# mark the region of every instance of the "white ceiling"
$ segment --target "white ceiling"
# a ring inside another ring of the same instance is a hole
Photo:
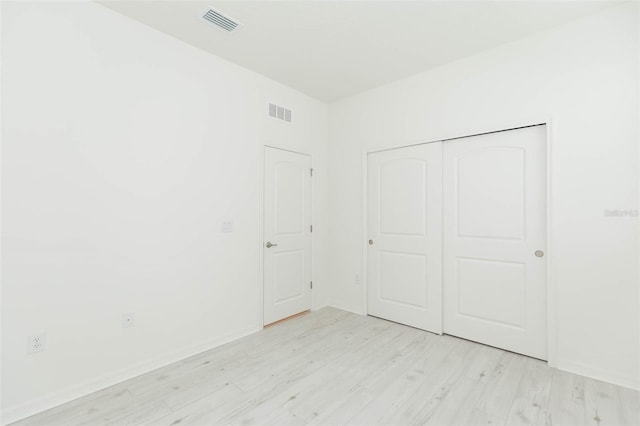
[[[112,9],[218,56],[260,73],[318,99],[329,102],[417,73],[565,22],[614,4],[615,0],[595,1],[306,1],[115,1],[100,1]],[[232,33],[226,33],[200,18],[207,7],[213,7],[241,22],[243,28]]]

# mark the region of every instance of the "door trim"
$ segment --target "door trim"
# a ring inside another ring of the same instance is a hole
[[[417,143],[408,143],[404,145],[395,145],[385,148],[362,152],[363,171],[362,176],[363,187],[362,210],[363,218],[362,239],[361,244],[363,263],[360,273],[362,278],[362,313],[368,316],[368,247],[367,243],[368,237],[368,155],[372,153],[437,142],[445,142],[458,139],[529,127],[544,125],[546,132],[546,200],[546,245],[545,249],[547,305],[547,364],[551,367],[557,367],[558,362],[557,351],[557,289],[554,278],[553,259],[554,253],[553,246],[554,224],[552,215],[553,199],[553,184],[552,173],[553,149],[554,145],[553,140],[554,134],[553,117],[548,116],[527,121],[497,126],[491,130],[486,128],[482,129],[470,130],[441,138]]]
[[[260,305],[258,311],[260,314],[259,324],[260,330],[265,329],[264,312],[264,288],[265,284],[264,277],[264,251],[262,248],[264,243],[265,215],[264,203],[265,197],[265,167],[266,149],[274,149],[291,153],[308,156],[311,160],[311,164],[313,169],[313,156],[308,153],[296,151],[267,144],[263,144],[262,148],[259,155],[259,184],[261,189],[259,192],[259,205],[258,212],[260,220],[259,221],[257,243],[261,248],[260,252],[258,269],[260,280],[260,284],[258,292]],[[314,179],[310,180],[310,221],[312,225],[314,221]],[[314,273],[314,261],[313,252],[314,236],[312,231],[310,238],[310,255],[311,261],[309,267],[311,281],[313,281]],[[314,294],[313,289],[311,290],[310,310],[313,310],[314,302]]]

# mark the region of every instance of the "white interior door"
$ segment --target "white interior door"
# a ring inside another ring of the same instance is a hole
[[[442,143],[438,142],[368,154],[368,225],[369,229],[368,270],[368,314],[437,333],[442,333],[442,261],[441,254],[442,232],[442,206],[441,202],[442,188]]]
[[[264,325],[268,324],[309,309],[311,305],[310,273],[311,261],[311,231],[310,227],[311,211],[311,156],[266,147],[265,152],[264,230]]]
[[[444,209],[444,332],[453,335],[542,359],[547,358],[546,337],[546,290],[544,249],[546,241],[545,148],[545,125],[470,137],[446,142],[443,149]]]

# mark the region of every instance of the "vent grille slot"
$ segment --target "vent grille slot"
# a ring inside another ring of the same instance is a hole
[[[214,9],[208,9],[202,17],[205,20],[228,32],[232,32],[240,26],[239,22],[219,12]]]
[[[282,106],[271,103],[269,103],[268,111],[268,115],[273,118],[287,122],[292,123],[292,111],[289,109]]]

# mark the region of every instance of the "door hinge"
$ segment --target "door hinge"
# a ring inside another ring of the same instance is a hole
[[[314,170],[312,167],[310,170],[310,176],[313,176],[313,172]]]
[[[313,227],[314,226],[310,225],[310,232],[313,232]]]
[[[313,283],[311,280],[310,284],[310,288],[313,289]]]

